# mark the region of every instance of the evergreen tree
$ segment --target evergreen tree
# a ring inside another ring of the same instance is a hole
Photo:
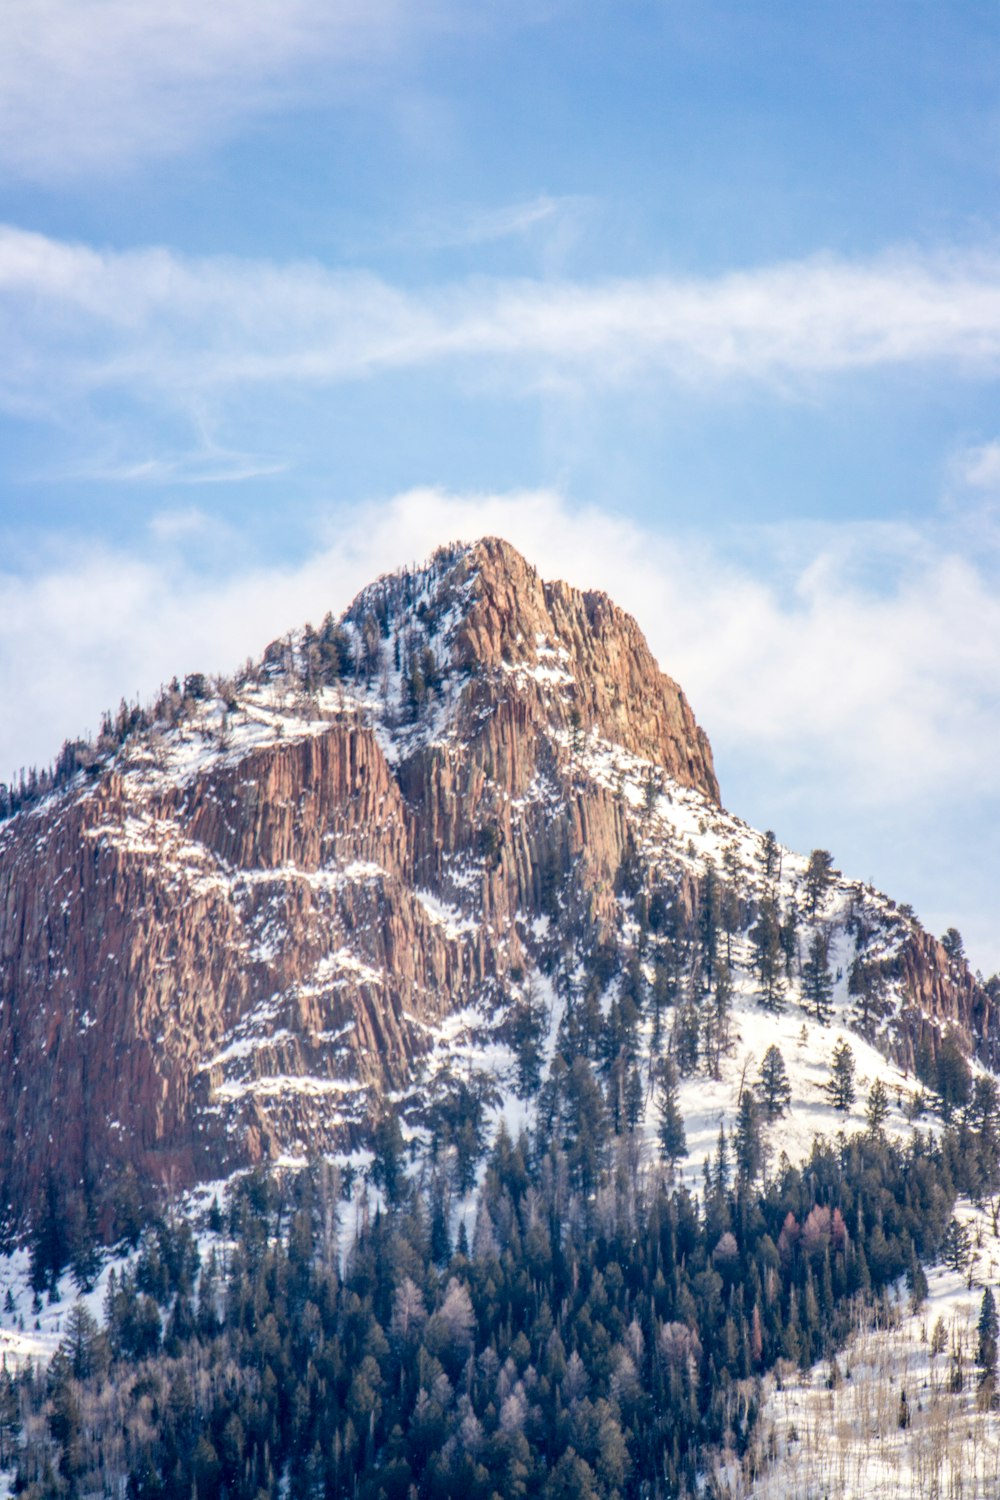
[[[508,1039],[515,1054],[517,1095],[522,1099],[531,1098],[537,1091],[541,1078],[544,1040],[548,1025],[548,1013],[539,987],[529,981],[522,998],[513,1006],[509,1015],[506,1030]]]
[[[882,1079],[876,1079],[871,1088],[866,1109],[866,1117],[869,1129],[874,1134],[879,1133],[889,1113],[889,1102],[888,1093]]]
[[[722,926],[726,939],[726,962],[729,967],[732,963],[732,943],[735,936],[741,929],[742,916],[740,896],[735,884],[727,884],[723,892],[721,911]]]
[[[739,1100],[735,1144],[735,1155],[738,1175],[744,1186],[752,1183],[762,1170],[764,1158],[759,1103],[752,1088],[745,1087]]]
[[[954,927],[949,927],[941,939],[942,946],[952,963],[958,965],[964,961],[965,957],[964,943],[961,933]]]
[[[702,1027],[700,1012],[694,999],[689,996],[676,1012],[671,1033],[671,1049],[679,1072],[684,1076],[688,1076],[697,1070]]]
[[[783,1057],[778,1047],[772,1044],[765,1053],[759,1073],[758,1090],[766,1118],[771,1121],[782,1116],[791,1103],[792,1091]]]
[[[978,1322],[978,1344],[977,1361],[985,1377],[989,1376],[995,1379],[997,1371],[997,1342],[1000,1329],[995,1298],[991,1289],[987,1287],[983,1294]]]
[[[404,1161],[404,1143],[398,1115],[393,1107],[387,1106],[378,1119],[373,1130],[373,1159],[370,1170],[372,1182],[383,1191],[388,1205],[394,1207],[400,1204],[405,1194],[407,1183]]]
[[[634,1132],[643,1118],[645,1098],[641,1075],[637,1065],[633,1065],[629,1072],[625,1086],[625,1119],[628,1130]]]
[[[573,1060],[566,1077],[563,1140],[571,1176],[583,1192],[589,1194],[594,1188],[608,1153],[608,1116],[602,1092],[589,1062],[580,1056]]]
[[[778,873],[780,861],[780,850],[773,830],[766,830],[763,839],[759,857],[766,880],[773,880]]]
[[[0,1471],[7,1468],[14,1456],[16,1443],[21,1430],[20,1405],[17,1388],[5,1362],[0,1368]]]
[[[688,1154],[684,1124],[679,1105],[678,1075],[672,1059],[667,1057],[661,1065],[658,1096],[659,1132],[660,1152],[672,1173],[678,1161]]]
[[[728,959],[722,959],[717,963],[714,993],[709,1003],[705,1006],[702,1021],[702,1045],[709,1072],[714,1079],[719,1077],[721,1060],[732,1048],[731,1008],[734,984]]]
[[[848,976],[848,992],[853,1001],[859,1028],[864,1036],[871,1036],[874,1022],[883,1014],[887,990],[887,981],[881,965],[877,962],[866,960],[858,955],[851,964]]]
[[[969,1102],[972,1091],[972,1071],[958,1036],[950,1030],[943,1038],[939,1047],[936,1062],[936,1086],[941,1099],[942,1116],[948,1121],[955,1110],[964,1108]]]
[[[833,858],[829,851],[816,848],[810,855],[805,877],[806,900],[811,915],[815,916],[834,878]]]
[[[702,971],[706,988],[711,988],[714,976],[718,950],[718,937],[721,924],[721,893],[718,877],[714,865],[710,863],[707,868],[699,903],[698,920],[699,934],[701,941]]]
[[[945,1232],[943,1248],[946,1259],[953,1270],[959,1273],[963,1273],[968,1263],[971,1250],[971,1237],[967,1226],[954,1217],[950,1221]]]
[[[716,1152],[712,1168],[712,1184],[714,1192],[720,1197],[728,1190],[730,1175],[730,1160],[728,1143],[724,1125],[720,1123]]]
[[[834,1047],[831,1060],[831,1077],[826,1089],[834,1106],[837,1110],[847,1113],[856,1098],[855,1077],[855,1062],[853,1052],[846,1040],[841,1038]]]
[[[910,1297],[910,1303],[911,1311],[917,1312],[926,1300],[929,1290],[926,1275],[911,1238],[909,1245],[908,1263],[906,1276]]]
[[[817,929],[811,938],[807,957],[802,970],[802,986],[806,1007],[821,1024],[826,1024],[831,1017],[834,982],[828,963],[828,939],[824,933]]]
[[[753,950],[753,966],[758,978],[760,1000],[765,1009],[775,1013],[783,1008],[782,990],[783,953],[779,918],[774,902],[769,898],[762,903],[758,919],[750,934]]]

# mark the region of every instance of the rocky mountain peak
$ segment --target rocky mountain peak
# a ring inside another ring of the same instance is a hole
[[[661,767],[672,776],[718,803],[719,791],[709,743],[680,687],[660,670],[636,621],[600,591],[582,592],[561,581],[547,582],[508,541],[488,536],[470,545],[441,548],[426,568],[394,574],[365,589],[346,612],[343,623],[355,633],[362,662],[369,658],[380,637],[384,644],[381,665],[391,656],[406,676],[423,661],[432,661],[431,670],[456,685],[474,678],[479,688],[466,695],[482,707],[483,689],[505,693],[513,686],[551,726],[576,735],[592,732]]]
[[[189,677],[133,722],[122,718],[58,783],[0,826],[0,1196],[18,1230],[45,1208],[111,1232],[126,1180],[196,1182],[262,1160],[297,1163],[324,1151],[362,1166],[390,1100],[415,1145],[455,1137],[457,1117],[473,1112],[478,1140],[504,1109],[530,1109],[548,1069],[581,1055],[595,1065],[612,1100],[617,1060],[625,1055],[649,1102],[664,1049],[675,1051],[700,1109],[711,1092],[710,1138],[731,1106],[746,1051],[775,1040],[817,1060],[828,1045],[822,1010],[856,1031],[869,1054],[930,1078],[941,1039],[949,1030],[990,1064],[1000,1055],[1000,1025],[993,1000],[892,902],[848,880],[817,888],[806,864],[720,808],[710,749],[679,686],[660,672],[635,621],[603,595],[544,581],[509,543],[492,538],[439,550],[428,564],[376,580],[343,614],[274,642],[257,666],[228,682]],[[736,1018],[725,1036],[705,1025],[721,971]],[[760,1014],[763,939],[772,969],[765,998],[788,1012]],[[810,1002],[808,964],[830,969]]]

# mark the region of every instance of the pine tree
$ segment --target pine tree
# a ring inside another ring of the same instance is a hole
[[[750,935],[753,946],[753,966],[759,981],[759,992],[762,1005],[774,1014],[783,1008],[782,990],[783,952],[778,914],[773,900],[769,899],[762,904],[756,925],[752,929]]]
[[[821,1024],[827,1024],[832,1013],[833,978],[828,965],[828,940],[824,933],[818,930],[811,937],[808,954],[802,970],[802,986],[806,1007]]]
[[[712,1186],[717,1195],[721,1196],[725,1194],[729,1184],[730,1172],[729,1149],[724,1124],[720,1124],[716,1153],[712,1169]]]
[[[831,1060],[831,1077],[827,1087],[827,1091],[835,1108],[846,1113],[854,1102],[856,1095],[854,1078],[855,1074],[855,1064],[853,1052],[849,1045],[844,1039],[840,1039],[834,1048]]]
[[[995,1298],[991,1289],[987,1287],[983,1293],[978,1324],[978,1344],[977,1361],[985,1376],[997,1377],[997,1342],[1000,1329]]]
[[[373,1133],[373,1159],[370,1170],[373,1183],[384,1191],[387,1203],[392,1207],[401,1203],[407,1186],[404,1162],[404,1143],[398,1115],[391,1106],[387,1106],[375,1125]]]
[[[949,1031],[941,1041],[936,1062],[936,1082],[941,1101],[942,1118],[949,1120],[955,1109],[962,1109],[968,1104],[972,1091],[972,1072],[959,1039],[953,1031]]]
[[[950,1221],[945,1232],[943,1248],[948,1263],[955,1272],[963,1273],[968,1263],[971,1247],[970,1233],[967,1226],[953,1217]]]
[[[719,1078],[721,1058],[731,1049],[731,1016],[733,984],[730,966],[726,959],[721,959],[716,966],[714,995],[705,1007],[702,1022],[702,1047],[712,1078]]]
[[[696,1071],[698,1064],[701,1035],[701,1016],[697,1005],[690,995],[676,1012],[671,1034],[671,1049],[678,1069],[682,1075],[688,1076]]]
[[[806,897],[811,915],[815,916],[836,873],[833,868],[833,858],[829,851],[816,848],[810,855],[805,877]]]
[[[9,1465],[14,1455],[17,1439],[21,1429],[20,1407],[17,1388],[5,1362],[0,1369],[0,1472]]]
[[[673,1173],[677,1162],[688,1154],[684,1124],[680,1109],[677,1070],[671,1058],[665,1058],[660,1074],[658,1108],[659,1116],[659,1138],[661,1155]]]
[[[709,863],[699,905],[698,924],[701,943],[702,967],[706,989],[711,987],[714,975],[718,948],[718,938],[721,922],[721,895],[718,877],[714,865]]]
[[[627,1128],[631,1131],[635,1131],[643,1116],[645,1098],[641,1075],[637,1066],[633,1065],[628,1075],[625,1087],[625,1117]]]
[[[869,1129],[873,1135],[879,1133],[889,1113],[889,1102],[888,1093],[882,1079],[876,1079],[870,1091],[866,1111],[866,1117]]]
[[[941,939],[941,943],[952,963],[957,965],[963,963],[965,956],[964,943],[961,933],[954,927],[949,927]]]
[[[767,880],[773,879],[778,872],[780,861],[780,850],[773,830],[765,830],[762,845],[758,856]]]
[[[853,1000],[859,1028],[865,1036],[871,1035],[872,1023],[883,1013],[887,988],[886,976],[878,963],[863,959],[859,954],[852,963],[848,975],[848,992]]]
[[[911,1238],[909,1245],[908,1267],[906,1274],[907,1284],[910,1295],[910,1306],[912,1311],[916,1312],[926,1300],[929,1290],[926,1275]]]
[[[767,1050],[761,1064],[758,1089],[767,1119],[771,1121],[782,1116],[791,1103],[792,1091],[783,1057],[778,1047],[772,1044]]]
[[[548,1024],[548,1012],[541,993],[536,984],[529,981],[522,996],[510,1011],[505,1028],[507,1037],[515,1055],[517,1096],[522,1099],[528,1099],[536,1093],[541,1079],[544,1037]]]
[[[763,1166],[763,1147],[759,1104],[752,1088],[745,1086],[739,1101],[736,1132],[735,1156],[739,1178],[745,1185],[751,1183],[759,1174]]]

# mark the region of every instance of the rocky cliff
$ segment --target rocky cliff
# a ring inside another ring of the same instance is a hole
[[[804,914],[805,862],[786,855],[779,879],[761,854],[762,837],[722,810],[709,745],[679,687],[660,672],[636,623],[604,596],[546,582],[506,543],[493,539],[440,551],[427,567],[383,578],[362,593],[342,618],[273,643],[259,667],[233,683],[191,683],[165,718],[130,735],[115,754],[0,828],[0,1187],[18,1227],[44,1202],[67,1202],[109,1231],[113,1185],[131,1168],[144,1180],[190,1184],[259,1160],[301,1160],[317,1150],[365,1158],[373,1123],[391,1098],[418,1146],[439,1103],[460,1080],[491,1110],[515,1088],[517,1017],[543,1015],[543,1066],[569,1016],[586,1001],[608,1017],[630,989],[640,1015],[683,1006],[712,986],[704,912],[728,892],[727,951],[737,995],[754,1004],[753,926],[763,903]],[[847,968],[862,950],[892,980],[869,1039],[905,1067],[950,1024],[992,1063],[999,1029],[990,998],[913,923],[875,893],[835,879],[786,953],[788,1001],[797,1005],[805,928],[825,924],[848,1018]],[[650,1020],[636,1049],[648,1074],[665,1039]]]

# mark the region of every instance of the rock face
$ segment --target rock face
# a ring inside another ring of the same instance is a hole
[[[727,870],[743,912],[733,962],[751,986],[748,929],[768,889],[754,862],[759,836],[722,811],[709,745],[679,687],[660,672],[635,622],[604,596],[545,582],[506,542],[445,549],[424,569],[383,578],[362,593],[342,619],[273,644],[256,673],[183,702],[169,721],[132,736],[109,762],[0,827],[0,1189],[16,1230],[53,1201],[109,1230],[111,1188],[129,1168],[142,1180],[190,1184],[254,1162],[363,1150],[387,1095],[399,1101],[413,1131],[458,1076],[485,1078],[494,1095],[510,1087],[510,1014],[543,989],[551,1032],[603,960],[606,1006],[630,962],[648,977],[661,962],[652,911],[665,894],[692,921],[710,867]],[[895,967],[896,1004],[884,1029],[884,1049],[903,1059],[914,1038],[953,1024],[993,1059],[998,1025],[988,997],[911,922],[887,918],[879,898],[843,884],[841,904],[866,905]],[[789,857],[784,898],[794,903],[802,871]]]

